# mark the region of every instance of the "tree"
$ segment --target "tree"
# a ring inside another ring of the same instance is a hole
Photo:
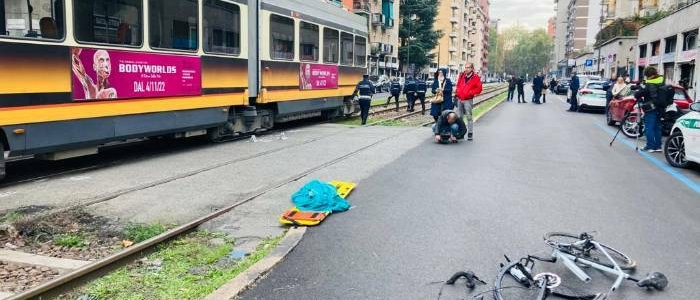
[[[430,53],[437,45],[442,34],[441,30],[436,30],[433,25],[438,12],[438,4],[439,0],[410,0],[406,1],[402,1],[400,7],[400,15],[401,23],[399,30],[400,46],[398,50],[399,58],[402,68],[408,64],[415,65],[414,70],[420,70],[429,65],[432,61],[435,55]]]
[[[552,38],[548,35],[544,29],[538,29],[531,31],[518,27],[512,27],[507,29],[502,33],[503,37],[504,65],[504,69],[506,73],[520,76],[531,75],[544,70],[549,63],[553,47],[554,47]]]

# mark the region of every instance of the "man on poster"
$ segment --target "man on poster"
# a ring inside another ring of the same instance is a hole
[[[80,56],[82,49],[74,48],[72,51],[72,70],[74,74],[80,82],[83,88],[85,96],[85,99],[117,99],[117,90],[111,86],[108,79],[111,73],[111,64],[110,57],[107,51],[103,50],[97,50],[93,56],[93,68],[96,73],[97,81],[97,85],[90,76],[88,76],[82,63]]]

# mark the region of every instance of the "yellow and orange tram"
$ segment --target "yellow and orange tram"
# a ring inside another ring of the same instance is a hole
[[[102,144],[136,138],[167,135],[181,136],[208,135],[213,139],[270,128],[276,123],[320,115],[328,117],[356,112],[357,108],[350,98],[355,85],[366,71],[368,23],[365,18],[318,0],[0,0],[0,96],[0,154],[0,176],[4,176],[6,156],[35,155],[48,159],[59,159],[95,153]]]

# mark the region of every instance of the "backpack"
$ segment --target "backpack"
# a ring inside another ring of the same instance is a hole
[[[673,103],[675,93],[675,89],[673,86],[665,84],[664,85],[650,84],[649,87],[649,93],[652,99],[654,106],[664,109]]]

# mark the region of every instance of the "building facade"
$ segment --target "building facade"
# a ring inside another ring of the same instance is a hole
[[[368,22],[369,34],[370,54],[368,58],[368,74],[375,75],[397,76],[399,73],[398,50],[399,44],[399,0],[342,0],[342,4],[346,5],[352,2],[351,8],[354,13],[365,16]]]
[[[596,56],[593,59],[593,63],[598,71],[596,75],[599,75],[604,78],[610,78],[614,74],[620,76],[628,73],[632,79],[636,74],[634,48],[637,43],[637,36],[619,36],[602,43],[595,51]]]
[[[435,58],[429,69],[431,74],[439,68],[445,68],[450,70],[450,76],[454,77],[466,62],[473,62],[476,70],[483,73],[487,71],[488,57],[489,18],[488,13],[489,2],[485,0],[444,0],[439,2],[438,13],[434,27],[444,33],[437,46],[433,51]]]
[[[638,80],[643,79],[643,69],[647,66],[655,66],[665,78],[667,82],[677,84],[681,80],[687,80],[689,87],[689,94],[696,100],[700,99],[696,90],[700,76],[700,69],[695,66],[699,56],[698,41],[698,34],[700,30],[700,8],[700,0],[677,10],[670,15],[658,21],[641,28],[639,32],[636,48],[636,59],[637,73],[634,78]]]
[[[563,77],[568,75],[567,70],[569,66],[568,62],[567,51],[568,18],[567,19],[568,13],[569,0],[554,0],[554,9],[556,14],[555,21],[555,38],[554,40],[553,59],[556,64],[555,72],[557,77]]]

